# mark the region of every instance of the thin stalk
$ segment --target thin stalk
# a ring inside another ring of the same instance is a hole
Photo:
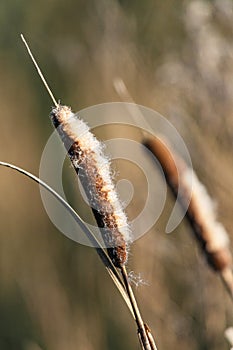
[[[141,345],[143,345],[143,349],[146,350],[153,350],[153,349],[150,344],[146,330],[145,325],[142,319],[133,291],[129,282],[128,277],[127,271],[125,266],[122,266],[120,270],[122,275],[126,290],[130,300],[138,330],[139,337]]]
[[[150,329],[148,325],[146,324],[144,324],[147,336],[152,350],[157,350],[157,348],[153,337]]]

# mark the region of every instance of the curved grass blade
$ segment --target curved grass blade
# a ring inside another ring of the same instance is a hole
[[[12,169],[26,176],[36,182],[44,188],[54,196],[65,208],[71,215],[75,220],[86,235],[90,241],[96,248],[95,248],[99,256],[107,270],[114,283],[122,296],[130,311],[134,319],[134,314],[131,306],[130,301],[120,276],[117,270],[111,261],[104,249],[91,231],[84,222],[79,216],[76,212],[58,193],[47,184],[43,181],[34,175],[27,171],[19,167],[9,163],[0,161],[0,166],[4,166]]]

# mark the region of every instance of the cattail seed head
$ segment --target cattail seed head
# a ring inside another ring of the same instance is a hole
[[[187,195],[191,193],[190,203],[187,209],[186,216],[192,228],[193,232],[203,251],[210,266],[217,271],[222,271],[227,268],[231,268],[232,262],[232,256],[229,247],[229,237],[223,225],[216,220],[216,212],[214,203],[203,184],[199,180],[193,170],[186,165],[182,158],[177,155],[170,147],[168,143],[159,138],[149,137],[145,139],[144,144],[156,157],[159,161],[163,169],[166,180],[174,195],[177,196],[179,187],[182,189],[182,195],[179,199],[182,206],[186,209]]]
[[[111,177],[111,173],[110,164],[103,151],[103,146],[90,131],[86,123],[80,119],[72,112],[70,107],[59,105],[51,111],[51,117],[53,124],[57,130],[67,150],[70,159],[83,187],[96,220],[101,232],[110,257],[116,267],[120,267],[127,262],[128,252],[128,247],[131,240],[131,233],[126,215],[116,192],[114,184]]]

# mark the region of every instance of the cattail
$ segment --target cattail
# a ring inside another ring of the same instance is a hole
[[[143,139],[143,143],[159,161],[163,170],[167,183],[176,198],[179,195],[178,199],[186,212],[186,216],[192,228],[192,230],[204,253],[211,268],[219,272],[231,295],[233,298],[233,286],[232,261],[232,256],[229,247],[229,240],[228,235],[225,229],[216,219],[215,207],[205,188],[198,179],[196,175],[174,151],[170,149],[167,142],[158,137],[152,137],[147,133],[142,131]],[[130,94],[122,79],[118,78],[113,81],[115,89],[124,102],[128,101],[135,103]],[[147,130],[151,129],[140,109],[137,109],[137,117]],[[134,114],[132,117],[137,124],[138,121]]]
[[[123,209],[112,180],[109,160],[105,156],[103,152],[103,146],[90,131],[86,123],[80,119],[72,112],[70,107],[60,105],[56,100],[49,87],[29,47],[23,35],[20,35],[35,66],[55,106],[52,110],[51,117],[53,124],[57,130],[67,150],[70,159],[74,168],[80,179],[99,228],[100,228],[104,242],[107,248],[110,257],[114,265],[119,268],[125,265],[127,261],[129,244],[131,241],[131,233],[126,215]]]
[[[77,115],[72,112],[70,107],[58,105],[51,111],[51,117],[53,124],[57,130],[67,150],[70,159],[83,187],[94,215],[97,223],[101,231],[105,245],[107,246],[108,252],[115,266],[119,267],[123,265],[127,262],[128,251],[128,247],[131,240],[131,234],[125,212],[124,212],[111,177],[110,163],[103,151],[103,144],[97,140],[95,136],[90,132],[89,128],[85,122],[77,117]]]
[[[131,232],[128,224],[126,215],[118,198],[115,187],[112,180],[109,160],[104,155],[103,146],[90,131],[86,123],[75,115],[72,111],[70,107],[60,105],[54,97],[22,33],[21,37],[42,80],[55,105],[51,113],[51,119],[63,142],[73,166],[80,179],[98,225],[101,230],[104,242],[107,248],[109,257],[114,265],[121,270],[122,281],[125,287],[124,291],[128,296],[131,310],[134,316],[140,338],[140,343],[143,350],[157,350],[155,345],[151,332],[147,333],[145,325],[143,321],[132,289],[129,281],[126,266],[129,243],[131,243]]]
[[[215,207],[205,188],[198,179],[196,175],[174,151],[172,151],[164,141],[157,137],[152,137],[146,132],[142,131],[143,143],[159,161],[163,170],[167,183],[174,195],[179,201],[186,213],[185,215],[189,222],[193,232],[211,268],[219,273],[232,299],[233,299],[233,283],[232,260],[232,255],[229,248],[229,240],[228,235],[224,228],[216,219]],[[135,103],[130,94],[124,82],[121,78],[116,78],[113,83],[116,91],[123,101]],[[139,120],[144,125],[146,130],[151,130],[153,136],[153,131],[138,107],[135,114],[131,114],[137,125]]]
[[[191,192],[191,198],[189,206],[186,213],[186,216],[192,228],[193,232],[199,243],[205,255],[210,266],[217,271],[223,271],[227,268],[231,268],[232,258],[229,248],[229,240],[228,235],[222,224],[216,220],[215,206],[206,189],[203,184],[199,181],[196,175],[175,152],[171,151],[165,142],[158,138],[147,137],[144,141],[144,145],[152,152],[159,161],[162,167],[168,184],[175,196],[177,196],[179,187],[182,194],[179,199],[182,206],[185,207],[187,204],[186,194]],[[179,177],[178,175],[178,171],[177,166],[179,169]]]

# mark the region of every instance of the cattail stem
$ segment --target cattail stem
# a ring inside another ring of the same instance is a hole
[[[143,349],[146,350],[152,350],[157,348],[152,348],[146,331],[146,328],[141,316],[140,311],[137,304],[133,291],[129,282],[128,277],[127,271],[125,266],[122,266],[120,270],[122,275],[126,290],[130,300],[134,314],[136,323],[137,324],[140,343],[143,344]],[[153,343],[155,344],[154,341],[153,339]],[[150,335],[152,337],[151,332]]]
[[[157,348],[153,337],[150,329],[148,325],[146,324],[144,324],[147,336],[152,350],[157,350]]]

